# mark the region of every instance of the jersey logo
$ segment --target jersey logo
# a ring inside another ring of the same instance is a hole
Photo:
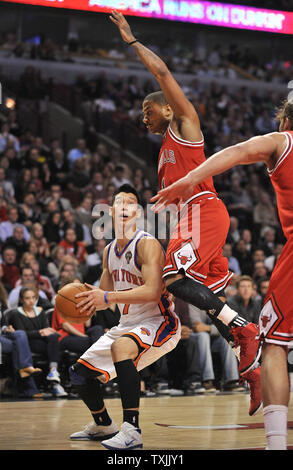
[[[150,331],[146,328],[145,327],[141,327],[141,333],[145,335],[150,336]]]
[[[264,328],[266,328],[267,324],[269,323],[272,318],[272,314],[271,313],[268,315],[262,314],[261,317],[261,321]]]
[[[176,164],[176,158],[173,150],[164,149],[161,153],[160,155],[158,169],[159,171],[163,165],[167,163]]]
[[[129,251],[125,254],[125,258],[126,258],[128,264],[129,264],[132,257],[132,255],[131,251]]]
[[[192,256],[181,255],[180,251],[177,255],[178,259],[179,259],[181,264],[184,265],[188,262],[192,260]]]

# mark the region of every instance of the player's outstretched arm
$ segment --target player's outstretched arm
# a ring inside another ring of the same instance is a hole
[[[218,152],[211,157],[195,169],[191,171],[184,177],[166,188],[159,191],[150,201],[155,203],[152,209],[155,212],[159,212],[164,209],[167,205],[177,202],[179,193],[181,197],[181,201],[185,201],[193,195],[194,187],[206,179],[224,172],[237,165],[246,165],[262,161],[270,168],[274,166],[277,156],[281,152],[285,142],[285,136],[277,132],[261,136],[253,137],[245,142],[234,145]]]
[[[191,119],[196,125],[200,126],[198,117],[195,109],[191,103],[186,97],[184,93],[164,62],[161,58],[148,48],[144,46],[141,42],[138,41],[131,45],[139,58],[158,82],[163,92],[177,119]],[[136,40],[127,21],[123,15],[115,10],[111,13],[110,19],[119,29],[122,39],[129,44]]]

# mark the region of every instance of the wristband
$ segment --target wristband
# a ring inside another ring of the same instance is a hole
[[[140,42],[138,41],[140,40],[136,39],[127,44],[130,45],[131,45],[137,42]]]
[[[108,298],[107,300],[108,291],[106,291],[104,295],[104,300],[107,305],[108,303]]]

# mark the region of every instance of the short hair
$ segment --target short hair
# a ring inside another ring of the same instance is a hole
[[[166,106],[168,103],[168,102],[165,96],[162,91],[159,91],[148,94],[143,101],[148,101],[146,100],[152,101],[162,106]]]
[[[284,119],[288,118],[288,121],[289,119],[291,129],[293,130],[293,100],[285,100],[277,110],[276,113],[275,118],[277,121],[281,121]]]
[[[129,184],[123,184],[123,185],[116,189],[113,194],[112,197],[112,206],[113,206],[115,199],[115,197],[119,194],[123,192],[129,194],[133,194],[137,199],[139,205],[140,203],[140,198],[138,193],[134,187]]]
[[[252,286],[254,285],[254,281],[251,276],[247,275],[242,275],[237,279],[236,284],[237,290],[239,287],[241,282],[246,281],[247,281],[251,282]]]

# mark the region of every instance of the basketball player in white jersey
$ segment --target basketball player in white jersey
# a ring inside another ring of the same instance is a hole
[[[138,193],[129,185],[122,185],[113,195],[112,213],[116,238],[104,249],[103,270],[99,288],[91,286],[89,291],[78,295],[79,299],[78,308],[91,314],[98,309],[105,309],[111,303],[117,303],[121,316],[119,324],[111,329],[86,351],[70,369],[71,382],[77,387],[79,395],[90,410],[94,421],[83,430],[70,435],[71,439],[100,440],[103,446],[112,450],[142,448],[142,434],[139,425],[140,371],[176,347],[180,338],[181,330],[179,319],[173,310],[173,305],[167,294],[163,292],[162,274],[164,263],[164,253],[160,244],[152,235],[137,229],[136,222],[138,215]],[[120,432],[107,413],[100,388],[100,382],[106,383],[117,376],[123,410],[123,422]]]

